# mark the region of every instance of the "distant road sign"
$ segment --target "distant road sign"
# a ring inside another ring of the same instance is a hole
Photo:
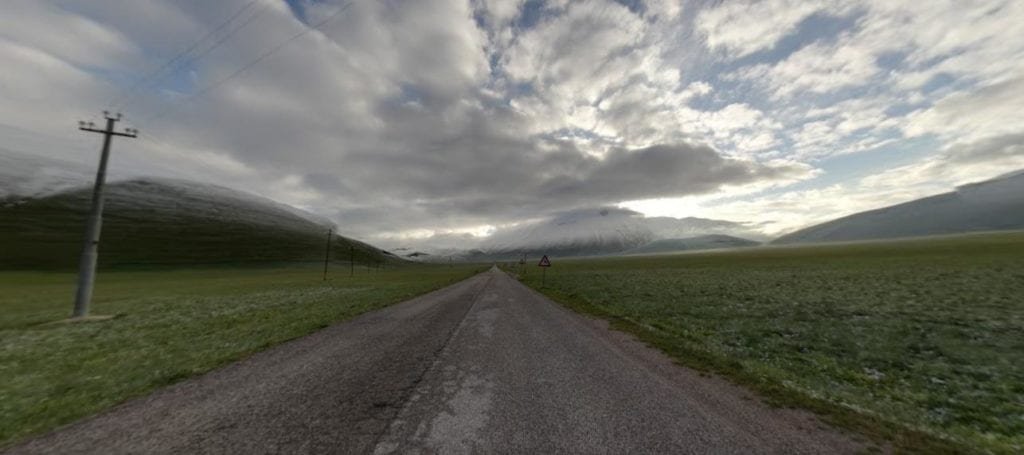
[[[539,267],[550,267],[551,263],[549,259],[546,255],[544,255],[538,264]]]

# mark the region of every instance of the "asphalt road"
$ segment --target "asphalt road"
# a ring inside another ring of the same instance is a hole
[[[136,400],[10,449],[11,453],[581,453],[848,453],[864,449],[851,438],[823,425],[808,413],[769,408],[743,389],[675,365],[659,353],[601,324],[562,308],[494,268],[448,288],[342,323]]]

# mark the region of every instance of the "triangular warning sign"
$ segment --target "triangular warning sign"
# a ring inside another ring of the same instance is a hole
[[[544,255],[538,264],[539,267],[548,267],[552,266],[550,261],[546,255]]]

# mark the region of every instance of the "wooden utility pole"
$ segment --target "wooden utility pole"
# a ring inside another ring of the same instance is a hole
[[[122,119],[121,114],[112,114],[104,110],[103,114],[106,120],[106,129],[98,129],[94,123],[79,121],[79,130],[105,135],[98,169],[93,191],[91,211],[89,216],[82,253],[80,260],[78,282],[72,318],[82,318],[87,316],[93,288],[102,220],[102,214],[104,202],[104,186],[112,136],[117,136],[133,138],[137,137],[138,130],[129,127],[122,132],[115,131],[115,124]]]
[[[323,276],[323,281],[326,281],[327,277],[329,257],[330,257],[330,250],[333,230],[329,229],[326,246],[325,253],[324,265]]]

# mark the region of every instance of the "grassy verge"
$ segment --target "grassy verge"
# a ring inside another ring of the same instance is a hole
[[[829,246],[767,248],[713,253],[579,260],[555,260],[542,292],[574,309],[610,320],[615,327],[632,333],[686,365],[722,374],[761,392],[773,403],[812,409],[834,423],[893,443],[899,449],[926,453],[960,452],[1021,453],[1024,443],[1024,234],[1013,233]],[[539,289],[540,273],[530,269],[521,279]]]
[[[302,267],[279,268],[112,271],[99,273],[92,314],[117,315],[113,320],[70,324],[47,324],[69,316],[74,288],[73,273],[29,272],[0,272],[0,447],[104,409],[162,386],[212,369],[278,343],[310,333],[327,325],[451,284],[483,269],[469,266],[447,267],[412,266],[372,273],[345,274],[323,283],[318,269]]]

